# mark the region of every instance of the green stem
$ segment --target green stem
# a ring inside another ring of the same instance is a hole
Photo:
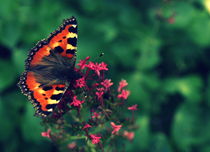
[[[88,137],[84,136],[71,136],[70,139],[75,140],[82,139],[86,139]]]

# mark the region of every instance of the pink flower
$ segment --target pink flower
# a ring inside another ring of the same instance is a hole
[[[104,86],[104,87],[106,91],[109,87],[110,89],[110,86],[114,85],[113,84],[110,79],[105,79],[102,83],[101,81],[101,85]]]
[[[85,102],[83,101],[81,101],[77,99],[77,96],[74,96],[73,99],[73,101],[69,104],[74,106],[80,108],[81,104]]]
[[[68,148],[70,149],[74,149],[76,146],[76,142],[70,142],[72,143],[68,144]]]
[[[126,90],[122,90],[121,94],[118,95],[118,98],[126,100],[130,94],[130,91]]]
[[[87,124],[81,129],[85,130],[83,129],[91,128],[92,126],[88,124]]]
[[[135,105],[128,107],[128,110],[132,110],[133,111],[137,110],[137,106],[138,106],[136,103]]]
[[[48,129],[47,132],[42,132],[41,135],[43,137],[50,138],[51,129]]]
[[[93,134],[90,135],[90,136],[92,143],[92,144],[96,144],[100,142],[101,137]]]
[[[96,92],[96,93],[98,100],[102,99],[102,97],[104,93],[105,92]]]
[[[108,70],[107,66],[108,65],[103,62],[99,63],[88,62],[90,63],[86,66],[86,67],[90,69],[95,71],[98,76],[100,76],[100,71],[104,70]]]
[[[113,122],[110,123],[113,129],[112,134],[119,133],[117,132],[121,129],[122,125],[117,125]]]
[[[135,135],[134,132],[132,132],[124,131],[123,136],[127,138],[128,140],[132,140],[133,139]]]
[[[104,92],[104,88],[102,86],[101,88],[97,88],[97,91],[102,92]]]
[[[104,88],[97,88],[97,92],[95,93],[97,96],[98,100],[101,100],[103,95],[104,95]]]
[[[99,86],[99,83],[95,83],[94,82],[93,87],[95,87]]]
[[[85,78],[83,77],[77,80],[76,81],[76,87],[77,87],[81,88],[86,86]]]
[[[107,66],[108,65],[103,62],[102,61],[99,65],[100,69],[103,70],[108,70]]]
[[[100,117],[100,114],[96,112],[94,112],[92,116],[92,118],[96,118]]]
[[[89,55],[88,58],[87,56],[85,60],[80,60],[78,64],[76,65],[80,66],[80,70],[82,70],[87,66],[86,62],[88,62],[86,61],[90,59]]]
[[[122,88],[126,87],[128,84],[126,80],[121,80],[119,83],[118,92],[121,92]]]

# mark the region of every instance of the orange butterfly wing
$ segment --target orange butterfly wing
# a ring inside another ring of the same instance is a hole
[[[67,87],[65,84],[59,84],[48,86],[42,86],[42,84],[38,83],[34,75],[34,72],[28,71],[28,69],[32,66],[38,65],[44,57],[48,56],[50,55],[50,51],[53,51],[62,55],[63,56],[67,57],[71,60],[75,59],[77,47],[76,48],[77,38],[77,24],[76,20],[73,16],[72,18],[65,20],[63,24],[56,31],[52,33],[51,34],[48,39],[45,39],[37,43],[35,47],[30,50],[27,60],[26,61],[25,71],[20,78],[19,84],[19,88],[20,86],[22,92],[27,96],[34,106],[36,110],[36,114],[44,117],[50,114],[58,103],[59,103]]]

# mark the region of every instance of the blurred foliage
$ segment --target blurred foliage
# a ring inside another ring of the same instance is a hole
[[[123,0],[119,1],[103,0],[82,0],[78,1],[68,0],[59,1],[51,0],[1,0],[0,11],[0,115],[1,119],[0,132],[0,151],[10,152],[19,151],[35,152],[50,151],[57,151],[55,146],[39,135],[43,129],[40,125],[40,119],[33,117],[34,110],[31,105],[16,86],[20,74],[24,70],[24,61],[30,48],[34,46],[37,41],[47,37],[49,33],[53,31],[60,25],[62,20],[69,17],[74,16],[78,19],[79,25],[78,56],[78,60],[87,56],[94,58],[99,56],[100,52],[105,52],[104,57],[96,60],[102,60],[108,63],[112,74],[109,76],[116,82],[123,78],[128,80],[131,92],[131,96],[129,102],[132,104],[137,103],[141,106],[138,115],[138,122],[140,129],[136,132],[135,139],[129,146],[126,151],[157,152],[210,152],[210,114],[209,110],[210,104],[210,26],[210,0],[149,0],[145,1],[141,0]]]

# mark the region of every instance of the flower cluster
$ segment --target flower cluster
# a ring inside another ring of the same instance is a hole
[[[64,95],[61,102],[62,104],[59,103],[57,111],[61,112],[61,117],[51,117],[43,121],[48,129],[46,132],[42,132],[41,135],[50,139],[54,142],[60,143],[59,141],[68,141],[66,148],[75,150],[76,151],[89,151],[88,148],[93,147],[89,144],[93,144],[97,150],[97,148],[102,150],[107,147],[116,146],[119,142],[119,136],[122,139],[133,140],[135,133],[130,128],[135,128],[134,113],[137,109],[137,104],[131,106],[127,106],[128,103],[127,100],[131,92],[125,88],[129,85],[126,80],[121,80],[116,88],[114,88],[114,84],[111,79],[106,79],[105,72],[109,70],[107,64],[103,62],[99,63],[90,61],[90,56],[85,59],[80,61],[75,68],[75,71],[81,76],[72,80],[69,87]],[[132,110],[132,114],[130,118],[127,118],[127,115],[123,115],[126,113],[129,114]],[[65,143],[67,142],[60,142]]]

